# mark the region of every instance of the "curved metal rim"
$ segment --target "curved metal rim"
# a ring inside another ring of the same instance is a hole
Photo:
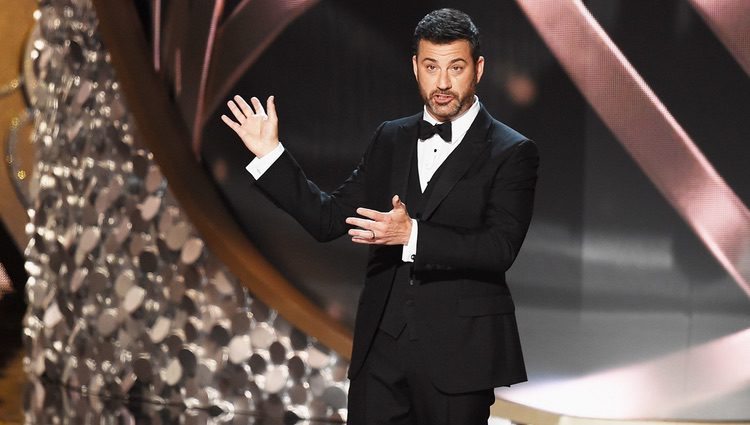
[[[505,399],[497,396],[495,403],[491,408],[491,415],[504,418],[519,423],[528,423],[538,425],[557,425],[561,424],[572,425],[720,425],[745,425],[749,422],[745,420],[730,421],[720,420],[715,421],[699,420],[686,420],[650,419],[646,418],[640,419],[625,419],[581,417],[562,414],[536,408]]]

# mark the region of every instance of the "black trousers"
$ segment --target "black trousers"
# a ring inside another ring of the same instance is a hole
[[[428,373],[426,363],[418,353],[417,341],[409,338],[409,333],[407,328],[396,338],[378,330],[362,369],[350,384],[348,414],[348,425],[487,425],[490,407],[494,401],[494,392],[492,388],[476,392],[457,394],[448,394],[440,391],[432,383]]]

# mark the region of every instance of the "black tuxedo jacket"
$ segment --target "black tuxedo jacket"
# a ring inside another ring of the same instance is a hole
[[[492,118],[483,106],[462,142],[443,163],[421,217],[411,217],[418,220],[417,252],[413,266],[416,282],[415,303],[418,343],[435,385],[445,392],[458,393],[509,385],[526,380],[526,376],[514,313],[514,305],[505,280],[505,271],[511,266],[523,242],[532,214],[538,155],[535,144],[514,130]],[[359,164],[348,179],[331,194],[323,192],[307,178],[287,150],[255,183],[277,205],[289,213],[312,235],[321,242],[344,235],[350,227],[345,222],[345,217],[356,216],[355,209],[361,206],[381,211],[391,211],[391,197],[397,193],[410,206],[406,197],[409,172],[416,150],[418,122],[423,118],[421,114],[383,123],[377,130]],[[400,246],[371,246],[365,280],[356,318],[349,376],[355,378],[366,357],[384,309],[402,251]]]

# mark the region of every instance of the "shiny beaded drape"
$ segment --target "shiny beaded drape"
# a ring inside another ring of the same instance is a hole
[[[345,419],[346,362],[292,326],[272,310],[253,298],[208,250],[173,197],[150,152],[143,148],[107,53],[98,35],[95,11],[89,0],[47,0],[39,2],[38,29],[32,34],[30,56],[38,83],[31,96],[36,116],[34,140],[38,154],[28,194],[31,200],[27,270],[31,276],[26,287],[29,305],[25,321],[26,369],[31,381],[26,413],[31,423],[51,423],[52,416],[70,417],[70,423],[131,415],[127,408],[106,409],[103,400],[140,400],[152,407],[138,410],[160,416],[163,406],[175,406],[216,422],[251,423],[261,416],[264,424],[301,417],[338,421]],[[103,397],[52,397],[40,387],[42,382],[61,384],[79,393]],[[60,411],[67,402],[77,406]]]

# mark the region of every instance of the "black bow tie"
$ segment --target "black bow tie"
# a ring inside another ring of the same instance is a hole
[[[419,138],[422,140],[426,140],[433,136],[437,133],[445,142],[451,142],[451,123],[450,121],[440,124],[433,125],[425,120],[421,120],[419,127]]]

